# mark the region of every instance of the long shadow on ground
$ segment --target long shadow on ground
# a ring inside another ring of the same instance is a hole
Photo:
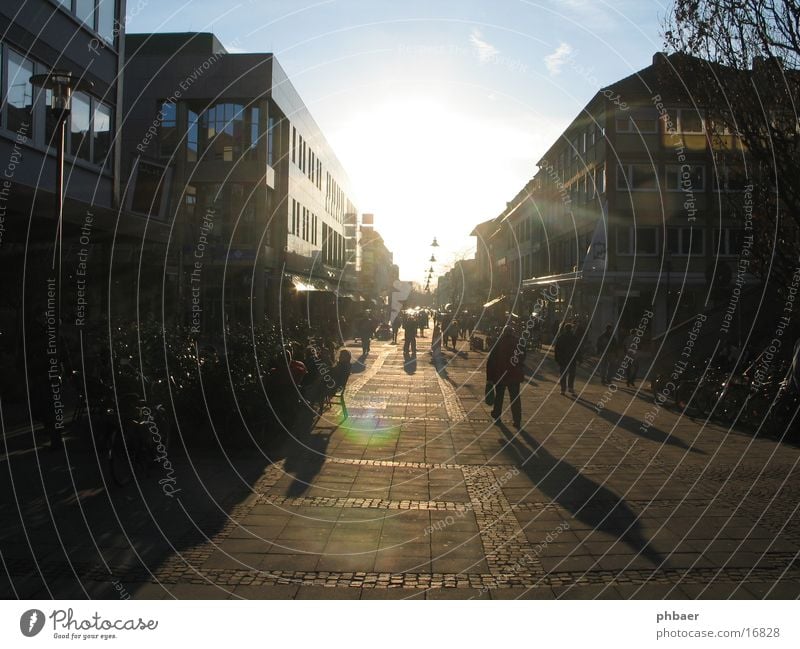
[[[521,461],[520,466],[536,488],[571,513],[573,517],[596,530],[616,537],[658,567],[664,564],[664,560],[649,544],[642,531],[636,514],[626,505],[625,501],[608,489],[588,478],[570,464],[553,456],[526,431],[522,430],[515,434],[500,422],[499,428]]]
[[[686,450],[692,453],[706,454],[703,450],[692,447],[681,439],[651,426],[644,426],[642,420],[604,408],[597,409],[594,403],[579,397],[574,400],[575,404],[592,411],[606,421],[635,435],[660,444],[665,444]]]

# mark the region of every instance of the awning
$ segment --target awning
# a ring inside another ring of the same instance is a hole
[[[574,282],[582,279],[583,275],[582,271],[574,271],[566,273],[523,280],[522,284],[523,288],[528,288],[532,287],[569,282]]]
[[[298,292],[325,292],[336,293],[336,289],[326,281],[318,278],[295,275],[287,275],[287,277],[291,283]]]
[[[484,309],[485,308],[488,308],[493,306],[504,300],[506,296],[502,295],[482,305]]]

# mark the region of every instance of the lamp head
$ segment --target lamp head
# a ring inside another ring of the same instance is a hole
[[[51,91],[51,109],[58,111],[70,111],[72,92],[90,90],[94,84],[86,79],[74,76],[71,71],[60,69],[53,69],[48,73],[30,76],[30,84]]]

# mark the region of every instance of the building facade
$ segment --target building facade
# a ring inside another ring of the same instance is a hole
[[[0,164],[3,176],[0,185],[0,258],[2,262],[2,328],[5,341],[19,340],[21,329],[31,327],[53,301],[61,324],[59,336],[74,340],[83,329],[103,330],[116,315],[129,320],[136,303],[137,260],[145,258],[169,236],[167,228],[149,227],[146,219],[122,210],[121,145],[118,135],[121,125],[122,72],[124,65],[124,0],[65,0],[4,3],[0,8]],[[70,111],[66,116],[66,134],[63,179],[63,223],[58,231],[56,179],[58,174],[56,127],[58,115],[51,106],[51,92],[31,84],[31,75],[48,74],[53,70],[65,70],[92,87],[72,94]],[[48,284],[57,275],[54,301]]]
[[[539,161],[536,175],[495,220],[489,239],[495,294],[522,291],[530,303],[545,289],[554,318],[577,317],[591,323],[593,336],[609,322],[623,330],[645,323],[653,337],[723,304],[732,278],[738,275],[744,288],[757,286],[756,278],[741,270],[740,259],[748,240],[746,154],[739,139],[722,127],[719,117],[692,102],[691,80],[681,76],[681,57],[658,54],[648,67],[599,91]],[[686,86],[674,82],[680,77]]]
[[[122,165],[130,182],[125,197],[127,208],[169,225],[174,234],[163,270],[180,311],[173,317],[199,333],[268,316],[285,320],[299,317],[314,304],[323,312],[322,304],[335,306],[346,264],[345,215],[356,212],[349,182],[344,170],[280,65],[271,54],[230,54],[211,33],[128,35],[125,102],[126,120]]]

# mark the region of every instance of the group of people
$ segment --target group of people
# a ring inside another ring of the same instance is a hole
[[[499,421],[502,412],[505,393],[508,392],[513,423],[518,429],[521,424],[520,386],[524,379],[526,344],[516,334],[511,326],[505,326],[490,352],[486,366],[487,391],[492,389],[494,397],[491,415],[495,421]],[[634,387],[638,370],[637,347],[634,343],[635,330],[630,330],[620,342],[612,325],[608,325],[596,341],[596,349],[599,359],[599,374],[603,383],[608,384],[622,376],[629,387]],[[564,396],[567,392],[576,397],[575,384],[577,365],[582,361],[585,330],[580,322],[560,323],[553,344],[554,357],[559,369],[560,392]]]
[[[414,338],[416,338],[418,333],[419,337],[425,337],[425,331],[429,328],[430,320],[430,316],[426,310],[421,310],[417,311],[401,311],[397,314],[392,322],[392,343],[396,345],[399,332],[402,328],[407,338],[413,329]]]
[[[631,329],[621,340],[614,330],[612,325],[608,324],[603,332],[596,340],[595,349],[599,360],[598,374],[603,385],[609,385],[616,379],[624,378],[627,387],[635,387],[639,366],[637,357],[638,347],[634,344],[635,330]],[[554,342],[554,355],[560,371],[560,386],[562,396],[568,391],[575,396],[574,384],[577,366],[583,359],[583,350],[584,332],[578,323],[562,323],[557,331]]]

